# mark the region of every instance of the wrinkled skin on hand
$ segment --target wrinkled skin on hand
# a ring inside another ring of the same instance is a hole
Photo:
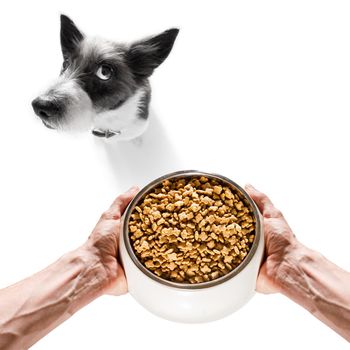
[[[129,191],[117,197],[108,210],[104,212],[92,232],[86,244],[89,249],[93,249],[95,254],[98,256],[104,268],[108,283],[105,290],[106,294],[120,295],[127,292],[127,285],[125,275],[122,267],[118,260],[118,252],[119,236],[121,228],[121,217],[127,206],[139,190],[137,187],[132,187]]]
[[[263,217],[263,222],[265,242],[265,259],[260,269],[257,282],[257,291],[266,294],[280,292],[279,282],[276,280],[277,272],[282,262],[288,259],[288,254],[291,249],[295,247],[298,243],[291,229],[280,210],[276,209],[272,202],[264,193],[260,192],[250,185],[246,185],[246,190],[257,205]]]

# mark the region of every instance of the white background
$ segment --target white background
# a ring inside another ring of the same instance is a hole
[[[350,269],[349,247],[350,170],[349,166],[350,22],[350,8],[347,1],[145,1],[61,1],[13,1],[0,4],[1,134],[0,210],[1,220],[0,251],[0,287],[6,286],[39,270],[84,242],[102,212],[119,193],[136,182],[139,186],[168,171],[192,168],[222,173],[243,185],[250,182],[268,194],[285,214],[299,239],[345,269]],[[181,30],[171,55],[153,76],[152,122],[141,147],[130,143],[104,144],[89,134],[69,135],[46,129],[32,112],[30,102],[58,74],[61,63],[59,40],[59,16],[61,12],[68,14],[87,33],[124,41],[136,39],[177,25]],[[37,344],[33,349],[122,349],[126,348],[179,349],[230,349],[259,347],[272,349],[319,348],[346,349],[347,343],[303,309],[281,295],[256,295],[246,307],[225,319],[210,324],[188,325],[172,323],[153,316],[136,303],[130,295],[119,297],[103,297],[86,307]]]

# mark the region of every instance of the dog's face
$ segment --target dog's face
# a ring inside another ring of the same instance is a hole
[[[45,126],[56,129],[76,129],[80,130],[89,129],[99,117],[108,115],[129,103],[135,94],[139,94],[148,104],[150,91],[148,79],[156,68],[165,60],[171,50],[178,33],[178,29],[170,29],[156,36],[127,45],[100,39],[86,37],[67,16],[61,15],[61,45],[63,57],[63,63],[60,75],[56,82],[46,92],[35,99],[32,103],[34,111],[41,119]],[[126,129],[128,121],[124,119],[122,123]],[[139,115],[141,119],[147,119],[147,115]],[[130,117],[130,123],[136,124],[134,119]],[[140,95],[140,90],[145,94]]]

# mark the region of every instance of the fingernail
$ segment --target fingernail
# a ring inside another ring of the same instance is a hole
[[[130,187],[127,192],[131,192],[138,191],[138,187],[135,185],[131,187]]]
[[[249,189],[255,190],[256,192],[256,188],[252,185],[249,183],[248,184],[247,183],[245,187]]]

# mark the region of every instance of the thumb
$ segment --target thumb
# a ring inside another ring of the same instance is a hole
[[[108,214],[111,218],[116,219],[117,219],[122,215],[129,203],[135,196],[138,193],[139,189],[137,186],[133,186],[126,192],[118,196],[111,205],[110,207],[104,215]]]
[[[261,192],[254,188],[251,184],[247,184],[245,187],[246,190],[250,196],[254,201],[257,205],[260,211],[264,217],[277,217],[281,215],[280,210],[276,209],[272,202],[267,195]]]

